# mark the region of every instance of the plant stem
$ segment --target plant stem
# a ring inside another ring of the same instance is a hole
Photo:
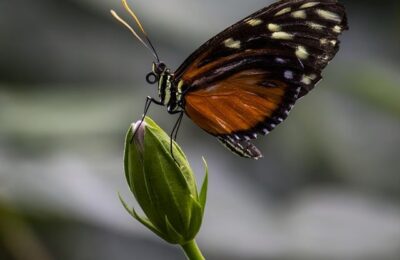
[[[205,260],[205,259],[200,250],[195,240],[193,240],[187,243],[188,244],[181,245],[186,255],[188,260]]]

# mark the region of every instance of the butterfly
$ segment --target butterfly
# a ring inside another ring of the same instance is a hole
[[[169,114],[181,114],[172,132],[171,139],[185,114],[196,124],[205,131],[214,136],[224,145],[234,153],[243,157],[258,159],[262,157],[262,153],[251,141],[257,138],[258,134],[266,135],[286,119],[297,100],[307,94],[322,79],[321,72],[333,58],[339,49],[339,35],[348,28],[345,8],[336,0],[281,0],[254,13],[226,29],[209,40],[188,57],[177,70],[173,71],[161,62],[141,23],[126,1],[122,0],[124,6],[134,19],[143,34],[144,39],[113,11],[111,11],[115,18],[125,25],[152,53],[157,61],[153,61],[152,71],[146,78],[148,83],[158,84],[159,99],[148,97],[146,102],[145,114],[151,103],[166,106]]]

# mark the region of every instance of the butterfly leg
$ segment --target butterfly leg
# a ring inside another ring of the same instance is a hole
[[[171,133],[171,138],[176,141],[178,132],[179,132],[180,126],[183,118],[184,112],[185,111],[179,111],[175,113],[179,114],[178,120],[177,120]]]
[[[163,106],[164,104],[162,102],[155,99],[149,96],[146,99],[144,108],[144,112],[139,124],[138,127],[136,127],[135,131],[132,136],[130,143],[132,143],[133,140],[135,136],[137,131],[140,127],[144,120],[146,116],[151,104],[154,103],[158,105]]]
[[[175,161],[179,166],[179,164],[175,158],[173,152],[173,143],[174,139],[176,142],[178,131],[179,131],[182,120],[183,119],[184,111],[178,111],[170,113],[173,114],[179,114],[178,120],[176,122],[171,132],[170,137],[170,152]]]

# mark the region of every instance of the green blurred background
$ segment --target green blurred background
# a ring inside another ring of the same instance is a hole
[[[0,0],[0,259],[33,260],[71,259],[100,260],[184,259],[179,249],[167,245],[129,217],[117,199],[117,190],[134,205],[124,180],[122,154],[124,134],[131,122],[140,118],[146,95],[156,96],[156,89],[145,84],[145,74],[150,71],[152,57],[128,32],[112,19],[109,8],[124,14],[118,0]],[[201,156],[205,155],[210,167],[209,199],[204,224],[197,240],[208,259],[296,260],[301,259],[357,260],[400,259],[400,46],[400,3],[396,1],[343,1],[348,11],[350,30],[343,35],[341,51],[324,72],[325,78],[314,91],[300,101],[286,122],[268,136],[257,141],[265,156],[261,161],[242,160],[228,152],[213,138],[203,132],[188,119],[184,120],[178,140],[186,152],[199,179],[203,176]],[[229,0],[130,0],[162,58],[172,68],[176,68],[195,48],[232,23],[271,3],[267,0],[242,1]],[[168,133],[177,118],[167,114],[165,107],[151,107],[150,114]]]

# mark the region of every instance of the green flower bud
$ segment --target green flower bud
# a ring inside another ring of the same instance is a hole
[[[135,210],[128,207],[125,202],[121,199],[124,206],[133,217],[166,241],[170,243],[183,245],[188,243],[194,239],[200,228],[205,208],[208,178],[207,167],[205,162],[206,173],[200,194],[198,193],[195,178],[186,157],[180,147],[173,141],[172,146],[173,156],[170,150],[170,137],[150,118],[146,117],[142,123],[138,122],[131,125],[126,136],[124,162],[125,173],[129,187],[146,216],[139,216]]]

